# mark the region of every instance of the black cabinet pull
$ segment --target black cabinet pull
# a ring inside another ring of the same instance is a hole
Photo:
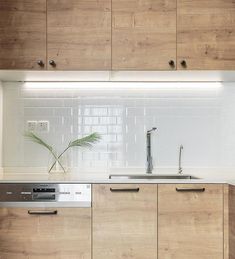
[[[28,210],[28,214],[33,215],[57,215],[58,212],[56,211],[58,210],[46,211],[32,210]]]
[[[44,67],[44,62],[42,60],[38,60],[37,63],[40,67]]]
[[[174,68],[175,67],[175,63],[174,60],[171,60],[167,63],[169,63],[170,67]]]
[[[176,191],[179,192],[204,192],[205,190],[205,188],[176,188]]]
[[[49,60],[49,64],[54,67],[56,66],[56,64],[54,60]]]
[[[183,68],[186,68],[187,66],[187,64],[185,60],[182,60],[180,63]]]
[[[139,192],[139,188],[110,188],[110,191],[113,192]]]

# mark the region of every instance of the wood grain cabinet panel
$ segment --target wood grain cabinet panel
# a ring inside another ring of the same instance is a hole
[[[46,0],[0,0],[0,69],[45,69],[46,55]],[[45,64],[41,66],[36,63],[40,60]]]
[[[229,247],[229,259],[235,259],[235,186],[233,185],[229,185],[229,196],[228,194],[229,200]]]
[[[29,215],[27,209],[23,208],[0,208],[0,258],[5,259],[86,259],[91,259],[91,208],[61,208],[57,209],[58,213],[57,215]],[[33,208],[32,210],[42,210]],[[55,211],[55,208],[50,209]]]
[[[158,221],[159,259],[223,259],[223,196],[223,184],[196,184],[194,185],[188,184],[186,185],[164,184],[158,186],[158,212],[159,210]],[[176,191],[176,188],[182,189],[187,191]],[[195,190],[189,190],[187,189],[197,189]]]
[[[157,259],[157,185],[145,184],[135,185],[137,184],[98,184],[93,186],[93,259],[102,259],[106,258],[119,259]],[[123,189],[125,190],[118,191],[118,190]]]
[[[175,68],[174,64],[170,65],[170,60],[176,62],[176,0],[112,0],[112,70],[171,70]]]
[[[177,43],[178,65],[178,69],[207,70],[235,70],[235,1],[233,0],[178,0],[177,11],[178,15],[177,22]],[[182,60],[186,60],[186,65],[181,65]]]
[[[48,18],[47,16],[48,22],[48,61],[53,60],[56,64],[49,65],[49,69],[68,70],[111,70],[111,0],[101,0],[97,1],[93,0],[48,0]]]

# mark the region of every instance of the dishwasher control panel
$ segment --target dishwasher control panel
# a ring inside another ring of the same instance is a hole
[[[56,184],[38,183],[19,183],[15,184],[1,183],[0,186],[0,203],[8,202],[13,202],[17,203],[20,202],[31,202],[43,203],[48,202],[55,203],[66,203],[69,207],[69,204],[74,205],[84,205],[85,208],[91,206],[91,184],[64,184],[60,183]]]

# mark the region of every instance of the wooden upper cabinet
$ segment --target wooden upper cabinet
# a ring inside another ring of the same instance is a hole
[[[0,69],[45,69],[46,55],[46,0],[0,0]]]
[[[95,184],[93,187],[93,253],[93,259],[125,259],[157,259],[157,185],[151,184]]]
[[[224,226],[223,217],[223,184],[218,184],[163,184],[158,187],[159,192],[158,193],[158,238],[159,242],[158,246],[159,252],[159,259],[223,259],[223,249],[224,235],[223,230]]]
[[[112,70],[171,70],[175,68],[176,56],[176,0],[112,0]]]
[[[178,69],[199,70],[235,70],[235,0],[98,0],[0,0],[0,69],[8,69],[41,70],[45,69],[54,70],[172,70]]]
[[[235,68],[235,0],[178,0],[177,13],[178,13],[177,32],[177,40],[178,46],[177,50],[178,58],[178,69],[207,70],[234,70]],[[180,64],[183,60],[187,63]]]
[[[48,63],[51,59],[51,65],[48,65],[49,69],[68,70],[111,70],[111,0],[101,0],[97,1],[93,0],[47,0],[47,7],[48,41],[47,45],[48,51]]]

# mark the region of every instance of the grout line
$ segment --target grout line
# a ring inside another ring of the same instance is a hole
[[[157,258],[159,258],[159,239],[158,241],[159,237],[159,212],[158,214],[159,210],[159,186],[157,183]]]
[[[224,185],[222,185],[223,195],[222,203],[223,211],[222,209],[223,213],[223,218],[222,222],[223,232],[223,257],[224,259],[225,251],[224,247],[225,245],[225,232],[224,234],[225,230],[225,212],[224,214],[225,210],[225,190]]]
[[[93,183],[91,186],[91,259],[93,259]]]

